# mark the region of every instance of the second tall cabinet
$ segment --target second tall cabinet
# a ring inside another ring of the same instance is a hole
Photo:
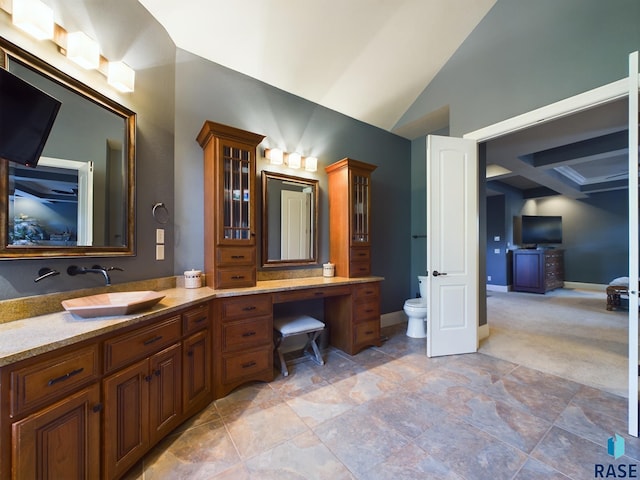
[[[204,150],[204,198],[205,272],[207,285],[217,289],[254,286],[256,282],[256,194],[255,187],[256,165],[256,148],[265,136],[206,120],[196,140]]]
[[[329,197],[330,261],[335,264],[335,275],[345,277],[362,277],[371,275],[371,173],[378,167],[353,159],[345,158],[325,168],[328,176]]]

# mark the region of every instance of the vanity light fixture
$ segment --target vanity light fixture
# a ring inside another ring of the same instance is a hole
[[[67,33],[67,40],[66,57],[73,61],[82,67],[89,70],[98,68],[100,64],[100,49],[98,43],[92,39],[83,32],[77,31],[79,32]]]
[[[310,157],[305,157],[304,160],[304,168],[306,171],[313,172],[317,171],[317,158],[312,156]]]
[[[0,9],[11,15],[13,24],[39,40],[50,40],[59,47],[60,52],[68,58],[86,69],[95,69],[107,78],[107,82],[122,93],[134,92],[135,71],[122,61],[112,62],[101,56],[99,44],[81,31],[68,33],[66,29],[54,22],[54,13],[51,7],[38,0],[13,0],[11,9],[8,0],[0,0]]]
[[[265,151],[265,157],[269,160],[272,165],[283,165],[283,160],[284,154],[282,150],[277,148],[268,149],[268,147]]]
[[[302,158],[300,154],[296,152],[293,152],[288,154],[286,160],[287,165],[291,168],[295,169],[299,169],[301,166],[301,160]]]
[[[107,72],[107,80],[110,85],[124,93],[133,92],[135,80],[135,71],[123,62],[120,61],[116,62],[109,62]]]
[[[12,22],[16,26],[39,40],[53,39],[54,34],[54,23],[53,10],[48,6],[38,0],[13,0]]]

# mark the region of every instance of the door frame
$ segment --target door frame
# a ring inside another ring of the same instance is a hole
[[[628,97],[630,89],[630,78],[633,84],[638,85],[639,74],[635,80],[631,73],[627,77],[559,101],[465,134],[462,137],[475,140],[478,144],[547,122],[571,115],[617,100]],[[632,392],[629,392],[629,400],[628,420],[629,428],[628,433],[634,436],[638,436],[638,408],[633,405]],[[479,328],[479,339],[489,337],[489,327],[488,322]],[[629,359],[638,356],[638,345],[629,343]],[[638,330],[637,321],[633,324],[630,320],[630,334],[634,333],[636,339]],[[635,385],[636,389],[638,385],[637,377],[631,380],[631,368],[629,368],[630,375],[629,386]],[[636,306],[639,300],[630,298]],[[631,123],[631,111],[629,114]],[[630,303],[630,311],[633,306]],[[636,392],[635,398],[639,397]],[[483,283],[479,283],[481,288]]]

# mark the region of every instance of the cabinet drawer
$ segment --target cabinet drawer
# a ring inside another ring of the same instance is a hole
[[[188,334],[209,326],[209,303],[206,303],[190,309],[183,313],[182,312],[184,334]]]
[[[233,288],[250,287],[256,285],[256,269],[252,266],[237,266],[235,267],[219,267],[215,273],[217,282],[216,284],[217,288]]]
[[[158,323],[124,334],[104,342],[105,358],[105,368],[107,372],[126,365],[134,360],[148,356],[154,353],[164,347],[179,340],[181,335],[180,315],[176,315]]]
[[[370,343],[371,344],[378,344],[380,340],[380,323],[379,319],[375,320],[371,320],[364,322],[356,324],[354,328],[355,332],[354,344],[357,345]]]
[[[15,416],[29,408],[51,402],[79,386],[99,377],[100,373],[98,346],[92,345],[64,355],[51,358],[11,372],[11,417]]]
[[[379,294],[379,284],[375,283],[368,283],[364,284],[357,285],[353,288],[354,292],[354,296],[356,300],[363,300],[375,298],[378,298]]]
[[[256,251],[255,247],[218,247],[217,254],[218,266],[255,265],[256,259]]]
[[[370,247],[350,247],[350,258],[351,262],[356,262],[360,261],[369,262],[370,260]]]
[[[273,336],[273,327],[271,315],[262,317],[235,321],[223,324],[222,329],[222,344],[224,351],[236,350],[243,348],[259,346],[271,343]]]
[[[379,303],[375,300],[373,301],[368,301],[360,303],[356,303],[354,306],[354,322],[359,322],[376,318],[379,319],[380,315],[379,310]]]
[[[370,276],[371,272],[371,267],[369,261],[351,261],[349,265],[350,275],[352,277],[359,277]]]
[[[221,301],[222,320],[245,318],[252,318],[257,316],[272,315],[272,304],[270,295],[251,295],[226,299]]]
[[[311,288],[274,293],[273,298],[273,303],[282,303],[328,297],[334,296],[351,295],[351,288],[348,286],[334,286],[332,287],[327,287]]]
[[[258,349],[233,355],[227,355],[223,356],[223,383],[231,383],[246,377],[250,377],[264,370],[269,369],[272,365],[272,361],[273,349],[271,345],[269,347],[265,347]]]

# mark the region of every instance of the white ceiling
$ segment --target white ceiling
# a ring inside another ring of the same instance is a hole
[[[179,48],[366,123],[391,131],[401,117],[497,0],[210,0],[138,0],[159,21]]]

